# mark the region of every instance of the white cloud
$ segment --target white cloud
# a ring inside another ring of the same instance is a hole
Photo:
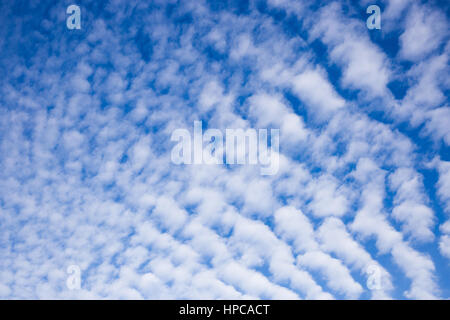
[[[321,8],[317,20],[313,19],[309,22],[312,27],[311,39],[319,38],[329,47],[329,54],[332,61],[338,63],[343,69],[343,76],[341,81],[344,86],[352,88],[361,89],[370,97],[382,96],[386,94],[386,86],[390,77],[389,63],[385,54],[375,45],[370,40],[366,32],[365,21],[347,18],[343,16],[341,7],[337,2],[333,2],[325,7]]]
[[[388,299],[391,297],[389,293],[393,288],[390,274],[371,257],[369,253],[365,250],[363,246],[353,239],[352,235],[347,231],[343,222],[337,218],[331,217],[325,220],[318,230],[317,236],[320,242],[320,248],[327,252],[333,253],[340,259],[353,268],[358,269],[365,277],[369,267],[376,266],[380,272],[380,288],[374,288],[371,293],[374,299]]]
[[[421,175],[409,168],[399,168],[389,176],[390,187],[396,192],[394,200],[394,207],[392,213],[395,219],[404,223],[404,232],[411,234],[413,238],[424,241],[430,241],[434,239],[434,235],[432,229],[434,225],[434,213],[426,204],[428,200],[424,193],[424,188]]]
[[[404,33],[400,37],[401,48],[399,54],[402,58],[413,61],[417,61],[437,49],[446,35],[448,30],[445,17],[439,12],[431,9],[426,6],[413,5],[408,14],[406,21],[406,25]]]
[[[319,119],[328,118],[336,110],[344,107],[345,103],[343,99],[338,95],[320,70],[308,70],[296,76],[292,79],[292,84],[294,92],[298,94],[300,98],[310,105],[311,110],[311,114],[318,116]]]
[[[324,253],[319,251],[311,251],[299,256],[298,261],[299,265],[309,268],[318,270],[326,277],[328,286],[334,290],[345,295],[348,299],[357,299],[363,290],[360,284],[353,280],[347,269],[343,266],[339,260],[335,259]]]
[[[352,231],[359,233],[366,238],[375,237],[377,247],[380,253],[391,253],[393,259],[411,281],[411,286],[409,291],[405,292],[405,295],[410,298],[421,299],[430,299],[438,296],[438,290],[433,273],[434,269],[433,261],[429,257],[418,252],[405,243],[401,233],[394,229],[389,223],[384,213],[384,207],[383,203],[384,193],[384,172],[372,165],[370,170],[363,170],[364,174],[356,177],[360,180],[365,180],[370,182],[364,187],[361,196],[361,207],[357,213],[355,218],[350,227]]]
[[[331,177],[323,175],[308,186],[308,192],[311,194],[312,200],[308,208],[318,217],[333,216],[342,216],[346,214],[348,210],[349,202],[346,192],[345,187],[342,186],[338,186],[337,182]]]

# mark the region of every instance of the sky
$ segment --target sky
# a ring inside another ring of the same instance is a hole
[[[1,1],[0,13],[0,299],[450,299],[450,210],[449,3],[445,1],[380,0],[376,1],[207,0]],[[264,176],[255,164],[176,164],[170,156],[176,143],[170,138],[177,128],[194,132],[194,121],[201,121],[203,129],[279,129],[278,171]],[[68,29],[66,8],[73,4],[80,7],[81,29]],[[381,29],[368,29],[368,5],[378,5],[381,10]]]

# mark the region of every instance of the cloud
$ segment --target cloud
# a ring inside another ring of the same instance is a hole
[[[386,87],[390,77],[389,63],[386,56],[375,44],[370,41],[366,32],[365,21],[348,18],[343,16],[341,5],[336,2],[334,2],[322,8],[316,18],[309,21],[312,26],[311,40],[318,38],[327,45],[329,52],[330,60],[341,65],[343,74],[341,81],[344,86],[364,90],[365,94],[371,97],[386,94]],[[329,28],[330,24],[335,27]]]
[[[318,230],[317,236],[321,244],[320,246],[324,251],[335,254],[338,258],[343,260],[349,266],[358,270],[363,274],[367,274],[370,267],[376,266],[380,273],[380,286],[374,290],[372,290],[372,297],[375,299],[388,299],[391,297],[390,292],[393,288],[391,276],[379,263],[375,261],[362,245],[355,241],[350,233],[342,221],[334,217],[330,217],[325,220]]]
[[[409,11],[406,20],[405,30],[400,37],[401,48],[399,54],[402,58],[413,61],[417,61],[421,59],[438,48],[442,41],[446,37],[447,29],[447,21],[441,12],[432,9],[426,6],[413,5]]]
[[[433,240],[434,236],[432,229],[434,222],[434,212],[425,204],[429,201],[424,194],[424,189],[421,176],[409,168],[400,168],[393,172],[389,177],[391,187],[396,193],[394,200],[394,207],[392,213],[394,218],[404,223],[404,226],[406,233],[410,233],[414,238],[421,240]]]
[[[308,70],[294,77],[292,81],[293,83],[293,90],[298,94],[301,99],[306,101],[311,107],[311,109],[315,108],[314,113],[321,117],[326,117],[335,110],[344,107],[344,100],[340,98],[328,81],[320,71],[316,70],[312,71]]]

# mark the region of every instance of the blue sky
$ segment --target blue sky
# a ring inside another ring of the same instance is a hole
[[[448,299],[450,295],[450,122],[448,60],[450,51],[448,25],[449,7],[446,1],[292,1],[288,0],[246,1],[2,1],[0,5],[0,91],[0,299],[46,299]],[[255,165],[175,165],[171,160],[171,133],[177,129],[193,130],[193,121],[202,121],[204,128],[280,129],[279,169],[276,175],[263,176]],[[66,8],[73,3],[81,8],[81,30],[66,28]],[[373,3],[381,7],[381,29],[368,30],[366,8]],[[73,264],[81,270],[81,288],[73,290],[67,286],[67,268]],[[374,278],[370,270],[376,270],[377,288],[369,285]]]

